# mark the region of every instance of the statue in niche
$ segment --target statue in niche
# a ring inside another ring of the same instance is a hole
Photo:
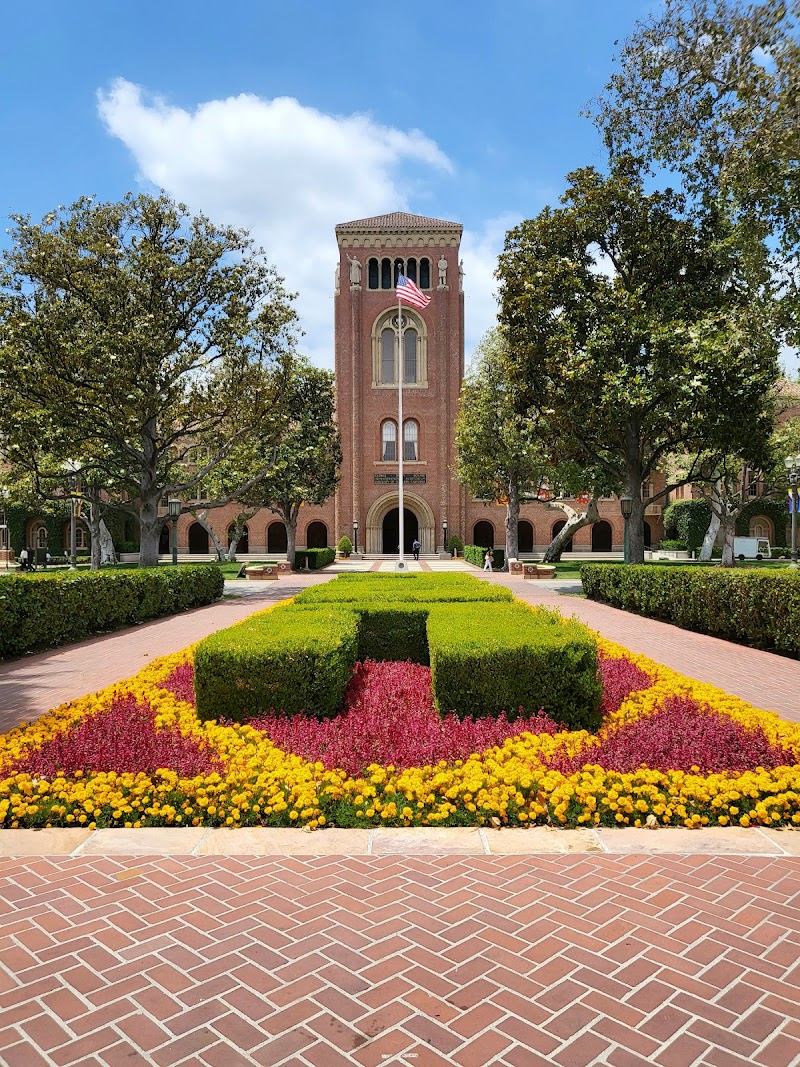
[[[335,283],[334,281],[335,294],[339,294],[340,290],[340,264],[337,262],[335,270]]]
[[[355,257],[350,257],[348,254],[347,258],[350,265],[349,277],[351,290],[356,288],[360,288],[361,282],[361,277],[362,269],[360,261]]]
[[[447,261],[443,254],[442,254],[437,264],[439,277],[438,286],[439,289],[447,288]]]
[[[459,292],[462,293],[464,292],[464,271],[463,258],[459,263]]]

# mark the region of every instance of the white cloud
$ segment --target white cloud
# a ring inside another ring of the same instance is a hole
[[[519,217],[505,214],[489,220],[477,231],[465,229],[460,250],[464,260],[465,280],[465,352],[467,366],[478,343],[485,332],[497,323],[497,282],[494,276],[498,257],[503,248],[506,231],[522,221]]]
[[[286,278],[289,288],[299,292],[298,309],[306,335],[302,348],[320,365],[333,365],[333,276],[337,255],[334,227],[337,222],[398,210],[410,210],[403,188],[418,186],[435,173],[452,172],[452,164],[436,143],[418,130],[405,131],[381,125],[365,115],[332,116],[285,97],[267,100],[248,94],[202,103],[191,112],[146,94],[139,86],[118,78],[107,91],[98,92],[98,111],[109,132],[121,140],[134,156],[142,178],[218,222],[245,226],[265,249],[270,260]],[[476,240],[476,281],[487,274],[488,239],[484,235]]]

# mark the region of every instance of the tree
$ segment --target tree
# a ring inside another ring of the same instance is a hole
[[[297,523],[300,509],[304,504],[322,505],[333,493],[338,483],[342,456],[339,434],[335,419],[334,374],[311,365],[307,359],[296,355],[286,355],[279,360],[276,370],[282,389],[276,398],[262,455],[269,453],[270,459],[259,475],[237,497],[243,509],[267,508],[283,519],[287,533],[287,558],[294,565]]]
[[[775,236],[778,252],[774,265],[782,280],[787,324],[797,330],[800,319],[800,289],[798,283],[800,212],[800,2],[721,0],[666,0],[662,10],[639,24],[620,50],[617,68],[600,98],[589,107],[612,153],[631,152],[653,163],[679,172],[685,187],[706,209],[725,203],[737,219],[740,240],[758,242],[765,232]]]
[[[456,475],[475,497],[505,502],[506,570],[509,558],[518,558],[518,528],[521,497],[526,492],[536,492],[549,472],[544,451],[536,432],[536,418],[517,410],[515,394],[508,377],[508,347],[503,335],[495,328],[485,334],[476,352],[471,372],[462,384],[456,427],[457,462]]]
[[[641,174],[632,159],[618,158],[606,178],[590,166],[567,176],[570,184],[559,209],[548,209],[509,232],[499,266],[501,323],[508,339],[513,381],[529,405],[546,416],[552,446],[566,460],[599,467],[616,493],[627,492],[633,500],[630,530],[631,561],[644,561],[643,509],[679,485],[693,480],[692,469],[662,491],[643,497],[643,487],[674,453],[730,452],[769,435],[772,423],[764,400],[778,377],[777,350],[763,262],[755,285],[750,266],[746,278],[724,217],[696,218],[686,212],[685,198],[669,190],[645,195]]]
[[[10,244],[0,267],[0,388],[12,411],[31,406],[40,412],[45,445],[57,461],[82,455],[85,482],[113,489],[115,507],[139,518],[142,566],[158,563],[159,507],[168,497],[185,497],[216,468],[236,443],[256,430],[272,402],[263,369],[292,345],[296,316],[280,279],[244,231],[216,225],[164,196],[127,195],[120,203],[97,203],[84,197],[69,209],[54,211],[37,224],[15,215]],[[201,465],[187,465],[188,456],[212,437],[220,443]],[[15,425],[6,430],[13,444]]]

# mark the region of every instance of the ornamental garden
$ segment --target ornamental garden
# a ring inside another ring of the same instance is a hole
[[[574,621],[514,601],[510,592],[464,575],[346,575],[282,603],[175,655],[155,661],[131,679],[53,710],[32,725],[23,724],[0,738],[0,825],[5,827],[278,826],[509,826],[780,825],[800,824],[800,727],[602,639]]]

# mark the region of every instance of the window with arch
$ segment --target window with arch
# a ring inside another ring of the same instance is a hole
[[[381,458],[385,461],[397,461],[397,449],[396,445],[397,431],[395,422],[392,420],[386,420],[382,423],[381,430]]]
[[[401,257],[379,259],[372,256],[367,263],[367,283],[370,290],[389,290],[395,288],[398,276],[402,273],[422,289],[429,289],[431,285],[430,259],[426,257],[410,257],[406,259]]]
[[[482,519],[473,525],[473,544],[483,548],[494,548],[494,528],[491,522]]]
[[[403,460],[414,462],[418,460],[418,423],[414,420],[408,420],[404,422],[404,437]]]
[[[424,321],[416,313],[404,308],[402,313],[403,351],[401,365],[399,348],[400,323],[397,308],[392,308],[382,313],[376,321],[373,330],[373,386],[397,386],[398,373],[402,365],[403,385],[422,387],[427,387],[427,332]]]
[[[41,524],[33,528],[32,541],[34,547],[38,549],[47,549],[47,527]]]

